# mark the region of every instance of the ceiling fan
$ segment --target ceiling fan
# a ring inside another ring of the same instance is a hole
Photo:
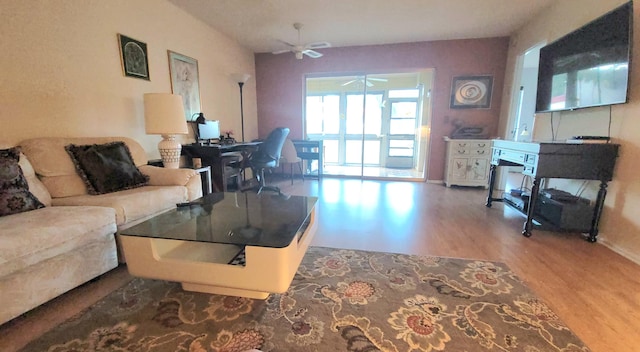
[[[314,50],[319,49],[331,47],[331,44],[327,42],[315,42],[307,44],[300,44],[300,29],[304,26],[300,23],[294,23],[293,26],[298,32],[298,44],[293,44],[280,40],[278,41],[290,47],[287,49],[273,52],[273,54],[280,54],[290,52],[294,52],[296,59],[302,60],[304,54],[312,58],[318,58],[324,55]]]

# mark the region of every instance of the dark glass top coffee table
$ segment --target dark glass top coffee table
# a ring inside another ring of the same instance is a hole
[[[135,276],[180,282],[185,290],[263,299],[271,293],[281,293],[286,291],[315,233],[315,205],[318,198],[312,197],[246,193],[213,193],[188,204],[184,204],[118,233],[130,273]]]

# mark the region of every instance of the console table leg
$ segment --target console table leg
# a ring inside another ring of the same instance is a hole
[[[487,200],[485,206],[487,207],[491,207],[492,205],[493,197],[492,199],[492,194],[494,189],[495,177],[497,166],[493,164],[490,165],[489,180],[489,184]]]
[[[533,179],[533,184],[529,200],[527,212],[527,218],[523,226],[522,234],[526,237],[531,237],[531,232],[533,225],[532,223],[535,212],[535,206],[537,202],[540,184],[540,178],[537,177]]]
[[[587,237],[587,241],[590,242],[595,243],[597,239],[598,231],[599,224],[601,215],[604,207],[604,203],[607,192],[607,183],[603,181],[600,185],[595,204],[594,210],[591,227],[589,232],[589,236]]]

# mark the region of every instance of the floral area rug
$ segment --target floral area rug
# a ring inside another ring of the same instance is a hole
[[[504,263],[314,247],[310,247],[287,293],[272,295],[265,301],[182,291],[180,284],[154,280],[135,279],[85,311],[25,347],[24,351],[213,351],[238,352],[255,348],[264,351],[468,351],[584,352],[589,350],[559,319],[546,304],[533,295]]]

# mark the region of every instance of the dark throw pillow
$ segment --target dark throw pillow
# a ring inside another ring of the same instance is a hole
[[[102,194],[140,187],[145,185],[149,182],[149,177],[141,172],[136,166],[128,148],[124,142],[113,142],[105,144],[97,145],[77,145],[71,144],[64,147],[70,155],[74,163],[78,173],[84,181],[90,194]]]
[[[23,172],[19,164],[20,150],[17,146],[13,148],[0,150],[0,216],[2,216],[24,212],[45,207],[29,190],[28,184]]]

